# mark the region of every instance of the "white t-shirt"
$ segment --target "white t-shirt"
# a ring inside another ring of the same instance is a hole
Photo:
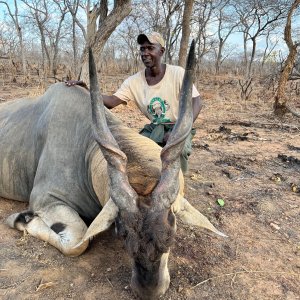
[[[185,70],[181,67],[167,64],[165,74],[160,82],[152,86],[148,85],[145,76],[145,69],[139,72],[125,80],[121,86],[114,95],[127,103],[127,102],[134,100],[141,111],[151,122],[155,124],[173,122],[177,120],[178,115],[180,91],[182,84]],[[193,84],[192,98],[197,97],[199,93]]]

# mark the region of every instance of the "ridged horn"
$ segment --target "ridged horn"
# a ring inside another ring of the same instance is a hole
[[[186,139],[191,131],[193,123],[192,96],[192,90],[195,60],[195,41],[193,40],[191,44],[187,60],[183,82],[180,94],[179,107],[179,115],[176,123],[165,146],[161,152],[162,170],[160,180],[152,194],[152,198],[155,202],[155,206],[161,207],[163,206],[168,208],[175,200],[179,190],[179,184],[180,158]]]
[[[95,138],[108,164],[108,170],[110,181],[110,196],[120,210],[124,210],[132,212],[137,211],[136,201],[138,196],[129,183],[126,171],[127,159],[126,155],[122,152],[108,127],[105,115],[105,109],[102,96],[99,88],[95,63],[91,48],[89,48],[89,68],[90,90],[92,110],[92,125]]]

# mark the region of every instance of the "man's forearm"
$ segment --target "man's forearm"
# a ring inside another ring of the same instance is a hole
[[[102,95],[104,104],[108,109],[111,109],[115,107],[120,104],[126,104],[126,102],[113,95],[111,96],[106,95]]]
[[[192,105],[193,109],[193,121],[194,123],[197,118],[202,108],[202,101],[200,97],[200,96],[196,97],[195,97],[192,99],[193,101]]]
[[[108,109],[111,109],[115,107],[120,104],[126,104],[126,102],[115,96],[114,95],[110,96],[106,95],[102,95],[104,104]],[[77,85],[83,87],[88,90],[89,90],[87,86],[83,81],[73,80],[68,80],[70,81],[65,81],[65,85],[69,87],[75,86]]]

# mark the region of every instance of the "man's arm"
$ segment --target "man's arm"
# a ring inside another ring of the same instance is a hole
[[[193,121],[194,123],[197,118],[202,108],[202,101],[200,97],[201,96],[196,96],[198,97],[194,97],[192,98],[193,102],[192,104],[193,110]]]
[[[119,105],[120,104],[126,104],[126,102],[115,96],[114,95],[110,96],[106,95],[102,95],[104,104],[108,109],[111,109]],[[88,90],[87,84],[82,81],[72,80],[70,80],[65,82],[66,86],[70,87],[73,86],[77,85],[83,87]]]
[[[121,104],[125,104],[127,103],[114,95],[110,96],[106,95],[102,95],[104,104],[108,109],[111,109]]]

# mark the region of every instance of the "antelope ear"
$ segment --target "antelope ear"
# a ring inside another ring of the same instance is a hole
[[[228,236],[224,234],[215,228],[211,222],[202,214],[189,203],[185,198],[180,195],[179,195],[177,200],[176,207],[174,205],[174,212],[179,219],[184,223],[190,225],[205,228],[223,237],[227,237]]]
[[[119,209],[118,208],[111,198],[110,198],[101,211],[88,228],[85,234],[82,239],[73,249],[75,249],[81,246],[84,242],[88,240],[92,237],[108,229],[114,221],[118,214]]]

